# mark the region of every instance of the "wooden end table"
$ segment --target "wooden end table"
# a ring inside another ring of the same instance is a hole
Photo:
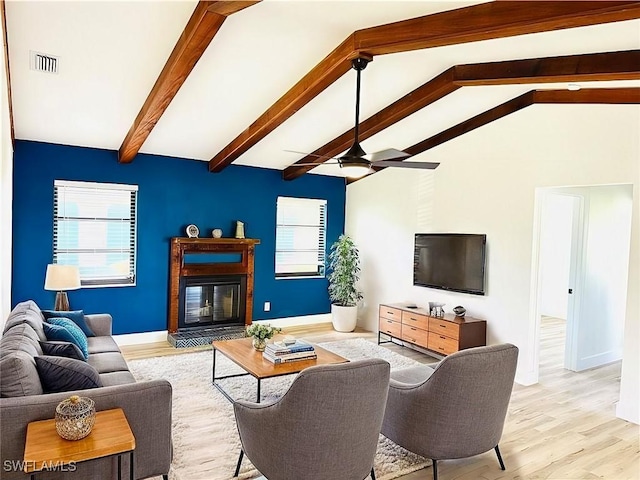
[[[37,473],[51,467],[58,468],[85,461],[117,455],[118,459],[118,480],[121,480],[122,461],[122,454],[130,453],[130,479],[134,479],[134,461],[135,439],[122,408],[97,412],[94,426],[90,434],[81,440],[73,441],[63,439],[57,433],[54,419],[28,423],[24,456],[24,472],[31,474],[31,479],[34,480]]]
[[[230,402],[234,402],[233,398],[228,394],[216,380],[235,377],[250,375],[257,379],[257,397],[256,402],[260,403],[261,393],[261,380],[286,375],[298,373],[311,366],[344,363],[349,360],[314,344],[317,359],[302,360],[278,364],[274,364],[263,358],[263,352],[258,351],[253,348],[251,337],[231,340],[213,341],[213,357],[212,380],[213,384]],[[247,372],[217,377],[215,371],[217,350]]]

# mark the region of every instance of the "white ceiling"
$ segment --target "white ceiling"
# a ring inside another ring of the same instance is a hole
[[[195,7],[196,1],[98,2],[6,1],[15,138],[118,150]],[[354,30],[483,2],[373,1],[265,1],[228,18],[142,147],[141,152],[209,161]],[[640,49],[640,20],[635,20],[376,57],[363,73],[361,121],[453,65],[459,64],[632,49]],[[302,157],[284,150],[312,151],[353,126],[355,86],[354,71],[342,77],[234,163],[282,170]],[[563,88],[567,85],[519,85],[463,88],[361,143],[369,153],[391,147],[402,149],[533,88]],[[60,56],[60,68],[57,76],[29,70],[29,50]],[[595,87],[640,86],[638,81],[595,83]],[[313,173],[340,175],[336,167],[324,166],[313,169]],[[429,161],[427,151],[413,159]]]

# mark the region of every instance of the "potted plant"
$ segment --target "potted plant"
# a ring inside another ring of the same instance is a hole
[[[363,298],[362,293],[355,288],[360,275],[360,262],[358,249],[352,239],[347,235],[342,234],[332,246],[329,257],[330,262],[329,267],[330,272],[328,276],[329,284],[328,288],[331,301],[332,322],[335,330],[342,332],[350,332],[355,329],[357,321],[357,302]]]
[[[253,346],[256,350],[261,351],[265,350],[267,340],[272,338],[275,334],[281,332],[280,328],[271,326],[270,324],[253,323],[246,328],[246,337],[253,337]]]

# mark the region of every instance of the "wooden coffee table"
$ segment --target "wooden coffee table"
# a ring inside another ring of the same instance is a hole
[[[251,337],[241,339],[213,341],[213,357],[212,380],[213,384],[230,402],[234,402],[233,398],[225,391],[217,380],[250,375],[257,379],[257,402],[260,402],[261,380],[263,379],[298,373],[304,369],[313,366],[320,365],[344,363],[349,360],[318,346],[314,345],[317,358],[310,360],[302,360],[279,364],[274,364],[263,358],[263,354],[253,348]],[[216,354],[217,350],[247,372],[217,377],[215,372],[216,366]]]

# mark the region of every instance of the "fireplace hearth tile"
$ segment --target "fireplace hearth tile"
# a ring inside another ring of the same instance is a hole
[[[217,340],[225,340],[241,338],[245,336],[245,331],[244,327],[237,326],[235,327],[221,327],[212,329],[208,329],[183,332],[169,333],[167,339],[171,345],[177,348],[186,348],[207,345],[211,345],[212,341]]]

